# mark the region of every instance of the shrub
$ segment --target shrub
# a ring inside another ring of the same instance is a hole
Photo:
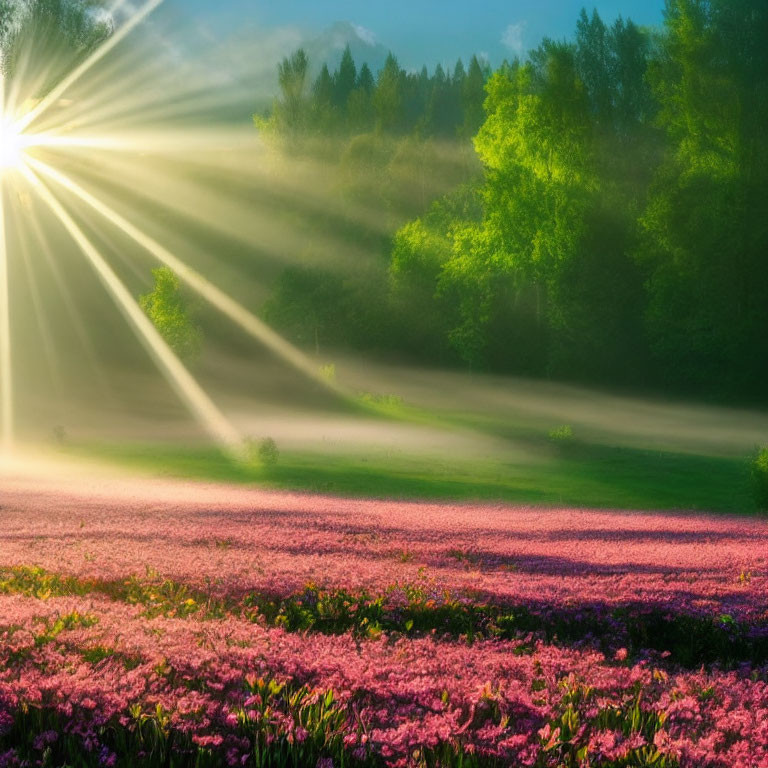
[[[751,462],[750,466],[753,496],[758,508],[763,511],[768,511],[768,445],[757,450]]]
[[[139,297],[139,304],[167,344],[185,363],[194,362],[200,355],[202,344],[202,332],[193,319],[191,310],[177,275],[166,266],[152,270],[154,284],[153,291]]]
[[[364,405],[394,409],[402,407],[403,403],[402,397],[390,394],[379,394],[367,392],[360,392],[357,398],[358,402]]]
[[[322,378],[331,383],[336,383],[336,367],[334,363],[330,363],[320,367],[320,374]]]
[[[556,443],[568,443],[574,441],[574,433],[572,427],[569,425],[562,425],[549,431],[548,435],[550,440]]]
[[[263,465],[269,467],[276,465],[279,458],[279,451],[276,443],[273,438],[267,437],[260,442],[258,448],[258,458]]]

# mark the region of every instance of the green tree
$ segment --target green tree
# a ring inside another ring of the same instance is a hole
[[[446,74],[441,65],[437,66],[432,80],[425,118],[425,127],[427,135],[437,136],[447,138],[454,138],[462,121],[460,94],[461,84],[464,78],[463,66],[460,61],[457,65],[455,74],[456,80],[451,80]]]
[[[449,333],[454,346],[471,366],[538,374],[551,373],[575,377],[591,374],[612,377],[626,356],[626,342],[637,340],[641,277],[629,255],[633,222],[607,180],[601,177],[602,142],[590,95],[579,74],[578,48],[548,40],[532,53],[529,63],[505,65],[487,84],[486,119],[474,142],[485,171],[482,221],[453,228],[451,257],[443,261],[439,282],[441,294],[453,296],[459,308],[459,321]]]
[[[324,64],[319,75],[315,81],[312,89],[314,118],[313,123],[315,130],[326,133],[330,132],[335,128],[337,120],[337,112],[334,106],[334,82],[327,65]]]
[[[111,34],[111,25],[95,12],[104,4],[98,0],[0,0],[0,66],[5,76],[11,79],[20,72],[23,60],[25,82],[36,82],[36,90],[30,97],[41,97],[64,75]],[[22,57],[25,52],[33,55]]]
[[[334,103],[341,113],[345,113],[350,95],[356,86],[357,76],[357,69],[349,45],[347,45],[342,56],[339,68],[334,77]]]
[[[373,94],[375,87],[375,80],[368,64],[364,63],[360,70],[353,90],[350,94],[347,103],[347,120],[349,129],[353,133],[364,133],[373,129],[375,117],[373,103]]]
[[[485,219],[480,229],[463,233],[457,257],[449,264],[445,279],[454,280],[473,296],[461,306],[465,323],[454,333],[466,358],[508,368],[514,359],[527,358],[521,339],[511,346],[509,335],[498,328],[503,316],[517,328],[529,326],[532,312],[535,332],[525,332],[534,348],[543,349],[547,332],[547,293],[556,289],[560,267],[574,257],[583,229],[584,211],[595,183],[591,162],[586,98],[576,72],[571,46],[546,42],[532,57],[531,64],[512,66],[493,75],[487,87],[486,120],[474,143],[486,170]],[[514,340],[516,328],[508,328]]]
[[[610,124],[612,117],[614,98],[615,81],[612,75],[610,42],[608,29],[595,9],[591,17],[582,9],[577,25],[577,36],[576,56],[579,76],[585,86],[594,118],[598,124]]]
[[[648,274],[649,301],[646,318],[653,351],[669,380],[690,390],[762,393],[768,369],[768,346],[765,342],[768,325],[768,235],[764,217],[768,206],[768,94],[766,87],[768,6],[760,0],[669,0],[666,8],[665,31],[649,75],[660,107],[658,122],[666,134],[667,150],[642,219],[645,239],[638,255]]]
[[[375,80],[368,64],[364,63],[361,67],[355,87],[358,89],[362,90],[369,95],[372,94],[375,87]]]
[[[193,362],[200,354],[202,343],[202,331],[194,321],[188,302],[181,289],[180,281],[173,271],[165,267],[153,269],[154,286],[152,291],[140,297],[139,302],[141,307],[173,351],[184,361]]]
[[[278,80],[281,92],[281,98],[275,103],[274,114],[281,131],[290,137],[295,137],[306,125],[309,112],[308,105],[307,83],[309,63],[306,53],[303,49],[299,49],[289,57],[284,58],[278,67]]]
[[[456,356],[448,344],[450,331],[459,321],[456,310],[456,296],[448,289],[441,288],[441,279],[445,266],[453,258],[455,230],[481,220],[481,209],[478,191],[473,185],[464,185],[454,192],[434,202],[424,216],[408,223],[396,233],[393,242],[390,270],[391,295],[394,314],[400,327],[401,348],[416,356],[423,358],[427,349],[431,358],[443,362],[455,362]]]
[[[324,268],[309,266],[288,267],[280,276],[275,290],[263,309],[266,321],[280,328],[296,343],[306,348],[313,348],[317,354],[330,341],[338,340],[343,319],[339,309],[344,299],[344,286],[342,278],[334,272]]]
[[[477,56],[472,56],[466,76],[461,87],[461,95],[463,118],[463,125],[461,131],[462,138],[473,138],[482,124],[485,116],[483,106],[485,98],[485,85],[489,74],[481,65]]]
[[[406,77],[395,56],[391,52],[387,58],[383,69],[379,72],[377,85],[374,95],[374,103],[378,129],[388,132],[398,132],[403,128],[404,106],[404,85]]]

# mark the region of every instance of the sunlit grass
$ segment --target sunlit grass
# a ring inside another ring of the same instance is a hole
[[[299,451],[281,451],[279,464],[269,467],[235,461],[217,449],[163,444],[116,444],[72,443],[65,450],[70,453],[107,462],[130,470],[168,477],[254,485],[267,488],[336,494],[355,497],[475,501],[604,508],[697,510],[732,513],[752,513],[756,510],[750,495],[746,462],[741,458],[654,451],[580,443],[568,445],[547,461],[519,463],[492,459],[441,459],[397,452],[358,456]],[[531,441],[532,451],[538,447]]]

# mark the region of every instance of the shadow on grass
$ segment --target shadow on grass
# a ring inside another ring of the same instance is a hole
[[[174,446],[71,444],[67,450],[75,454],[158,475],[241,484],[255,484],[269,488],[371,498],[477,501],[602,508],[691,510],[747,514],[756,511],[750,495],[745,461],[737,458],[707,456],[603,446],[576,442],[556,447],[555,454],[549,461],[520,464],[497,462],[490,459],[438,461],[416,456],[362,458],[347,456],[284,452],[276,466],[268,467],[236,461],[215,449]]]

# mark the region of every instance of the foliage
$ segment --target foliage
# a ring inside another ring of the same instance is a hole
[[[202,342],[202,332],[192,318],[192,314],[187,300],[182,291],[179,279],[168,267],[153,268],[154,287],[152,291],[140,297],[139,302],[141,307],[172,350],[184,361],[194,361],[200,354]]]
[[[768,447],[764,447],[756,451],[756,452],[750,463],[750,470],[753,493],[753,497],[758,508],[764,511],[768,511]]]
[[[322,378],[330,383],[335,383],[337,378],[336,367],[334,363],[329,363],[320,367],[320,374]]]
[[[433,235],[450,238],[432,285],[456,298],[460,311],[457,324],[445,334],[466,362],[473,366],[540,374],[550,372],[577,377],[586,366],[608,373],[624,353],[628,334],[635,334],[631,319],[641,280],[624,251],[629,244],[629,220],[613,211],[608,193],[619,196],[614,183],[627,169],[610,159],[620,138],[612,136],[611,156],[606,149],[602,126],[599,135],[593,103],[598,98],[607,114],[600,118],[625,128],[630,116],[612,117],[620,109],[618,96],[596,93],[609,75],[586,77],[584,61],[594,59],[592,38],[585,33],[577,46],[545,41],[524,65],[516,62],[497,71],[487,84],[486,120],[475,139],[475,148],[486,170],[482,221],[462,226],[454,220]],[[596,15],[591,23],[602,30],[603,56],[613,59],[612,70],[623,71],[630,66],[621,44],[628,29],[635,35],[637,28],[620,22],[609,35]],[[392,267],[397,267],[399,238],[410,236],[408,225],[396,236]]]
[[[768,201],[768,141],[763,127],[768,119],[768,94],[763,84],[768,58],[763,33],[768,25],[768,8],[763,2],[713,0],[676,0],[668,2],[664,37],[648,72],[659,107],[659,123],[665,134],[665,150],[642,217],[644,243],[639,253],[648,275],[647,325],[653,354],[663,365],[666,378],[691,390],[761,392],[768,368],[768,353],[764,341],[768,318],[768,272],[765,268],[768,238],[765,228],[758,225]]]
[[[382,394],[367,392],[359,392],[355,400],[365,406],[373,407],[374,409],[395,410],[402,408],[403,404],[403,399],[399,396],[391,394]]]
[[[768,351],[763,339],[768,325],[768,236],[761,223],[768,196],[767,96],[765,91],[767,7],[756,0],[668,0],[663,29],[653,31],[621,18],[607,25],[596,12],[580,14],[572,43],[545,40],[522,61],[506,62],[493,74],[475,57],[468,67],[406,73],[391,54],[375,79],[362,77],[347,51],[338,72],[322,71],[305,108],[314,115],[307,137],[344,137],[341,164],[349,197],[376,211],[392,238],[366,239],[366,248],[382,248],[388,260],[389,280],[382,280],[382,269],[371,269],[359,281],[343,280],[341,264],[335,270],[334,317],[325,334],[331,344],[503,372],[675,390],[709,397],[765,399]],[[454,179],[453,192],[425,183],[441,172],[440,141],[454,142],[451,152],[458,159],[472,136],[483,178]],[[275,322],[289,331],[291,315],[304,316],[311,290],[286,291],[277,282]],[[453,207],[463,189],[471,188],[479,204],[470,212]],[[361,315],[368,332],[349,338]]]
[[[550,441],[557,443],[568,443],[574,441],[574,432],[572,426],[567,424],[551,429],[548,434]]]
[[[24,51],[33,50],[34,54],[25,64],[27,78],[32,74],[38,79],[38,96],[44,95],[67,71],[71,69],[111,33],[111,25],[93,11],[104,5],[98,0],[0,0],[0,70],[11,80],[19,67]]]
[[[357,66],[348,45],[342,54],[338,68],[333,72],[324,63],[314,81],[309,80],[311,65],[303,48],[283,59],[278,68],[279,96],[268,119],[256,119],[262,130],[286,140],[293,151],[307,150],[309,136],[359,135],[374,131],[387,134],[454,139],[460,136],[467,138],[474,134],[482,122],[483,87],[490,73],[488,67],[473,55],[467,71],[460,59],[449,74],[439,64],[431,76],[425,67],[419,72],[408,72],[401,67],[394,54],[390,53],[381,71],[374,75],[367,63]]]
[[[425,213],[435,198],[476,176],[479,167],[466,142],[480,125],[488,69],[474,56],[467,71],[460,61],[449,74],[439,66],[432,75],[426,70],[409,74],[391,54],[381,72],[374,74],[367,64],[358,65],[347,48],[335,72],[323,65],[313,83],[307,82],[298,53],[283,60],[279,69],[280,95],[269,117],[256,119],[260,131],[280,150],[328,164],[337,172],[314,193],[329,200],[340,214],[312,214],[313,222],[338,245],[331,249],[315,243],[302,254],[300,265],[287,267],[276,279],[271,296],[262,308],[265,318],[293,341],[318,352],[330,346],[366,350],[418,353],[419,345],[443,337],[436,347],[448,359],[456,356],[448,347],[446,324],[434,323],[429,312],[417,311],[414,292],[402,281],[403,291],[390,293],[388,253],[393,233],[411,217]],[[427,296],[427,308],[434,296]]]
[[[153,711],[143,712],[140,706],[131,707],[130,716],[123,715],[89,727],[68,728],[67,722],[86,714],[76,712],[69,719],[54,708],[25,707],[14,713],[2,712],[4,728],[0,735],[0,746],[11,749],[3,753],[4,765],[20,765],[29,760],[42,760],[44,765],[111,766],[153,768],[163,768],[168,765],[210,768],[231,762],[231,746],[228,754],[225,740],[219,735],[196,738],[174,725],[172,715],[159,703]],[[278,681],[254,676],[245,681],[245,705],[229,714],[239,744],[248,744],[243,761],[237,764],[265,768],[286,768],[299,765],[322,765],[324,760],[362,766],[368,762],[346,754],[345,741],[350,735],[346,710],[336,700],[332,691],[316,691],[306,686],[289,686]]]
[[[276,465],[279,459],[279,451],[276,443],[273,438],[267,437],[260,442],[258,450],[258,457],[260,462],[267,467],[272,467]]]
[[[48,757],[84,765],[213,765],[235,753],[242,765],[284,766],[329,758],[351,765],[394,765],[403,752],[422,751],[428,764],[464,766],[465,750],[488,766],[526,744],[531,766],[580,765],[588,751],[595,766],[676,765],[670,737],[686,740],[689,749],[702,749],[714,737],[719,758],[730,742],[716,738],[717,729],[733,730],[750,705],[744,702],[740,713],[724,712],[720,702],[732,694],[753,696],[758,707],[766,705],[759,672],[750,678],[721,670],[684,672],[705,663],[761,663],[768,654],[766,629],[722,615],[676,613],[678,606],[633,605],[608,611],[587,604],[544,606],[535,602],[513,606],[457,596],[427,578],[393,585],[381,593],[309,585],[300,593],[279,598],[250,592],[237,601],[230,598],[223,613],[184,612],[183,586],[175,585],[168,593],[177,609],[135,615],[93,599],[97,583],[47,573],[39,568],[18,567],[2,574],[0,593],[10,596],[14,623],[3,628],[0,654],[13,677],[23,671],[24,689],[6,685],[3,692],[20,691],[13,707],[0,698],[0,745],[17,760],[49,748]],[[459,666],[448,678],[441,670],[424,705],[407,704],[399,665],[424,665],[418,654],[459,662],[458,653],[471,677],[501,654],[515,684],[505,686],[506,672],[464,691]],[[337,639],[344,654],[380,656],[370,683],[338,676],[335,655],[322,662],[309,649],[301,662],[296,651],[309,645],[329,649],[331,640],[316,640],[318,632]],[[402,744],[402,731],[391,720],[425,716],[446,721],[437,733],[428,721]],[[96,642],[106,636],[122,646],[121,638],[130,637],[134,655]],[[689,716],[674,703],[683,700],[697,712],[697,731],[689,729]],[[47,685],[51,674],[71,688],[63,698]],[[389,691],[376,682],[381,663],[394,687]],[[307,682],[317,677],[341,683],[341,691]],[[35,607],[11,602],[20,593],[40,602]],[[137,593],[145,596],[155,583],[172,584],[150,573],[151,581]],[[279,647],[295,674],[280,674]],[[118,599],[131,604],[135,588],[129,584]],[[472,568],[482,567],[483,554],[469,553]],[[269,637],[278,646],[265,657],[263,642]],[[752,746],[759,749],[762,737],[751,732]],[[128,698],[108,693],[116,685]],[[82,682],[71,670],[83,667]],[[599,638],[603,655],[591,648]],[[157,704],[155,690],[166,692]],[[248,672],[256,661],[260,673]]]
[[[82,506],[74,490],[51,494],[35,488],[3,499],[7,530],[0,566],[0,752],[6,764],[93,765],[316,765],[319,759],[350,766],[467,765],[584,766],[678,765],[682,768],[749,765],[768,753],[766,666],[768,648],[763,541],[768,522],[731,516],[648,513],[639,518],[614,511],[432,505],[368,501],[260,494],[220,487],[194,488],[183,501],[148,497],[136,504],[120,499]],[[25,565],[33,544],[37,566]]]

